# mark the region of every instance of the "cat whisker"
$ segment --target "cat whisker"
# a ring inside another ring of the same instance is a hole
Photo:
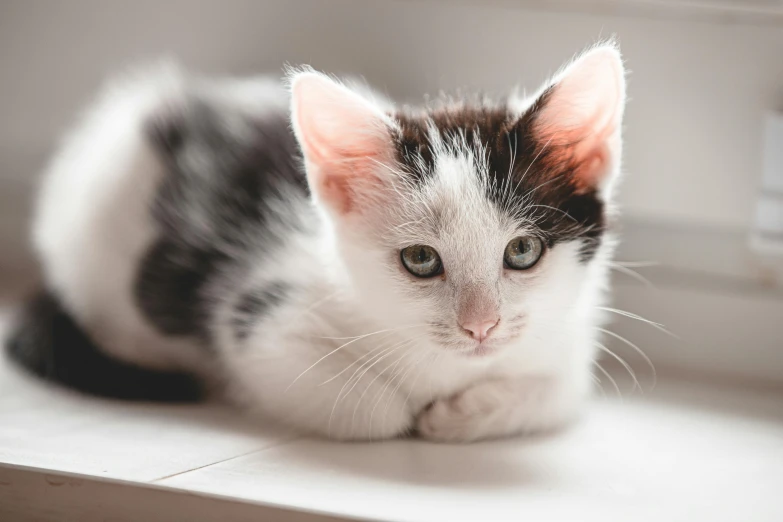
[[[618,397],[622,399],[622,395],[619,387],[617,383],[613,377],[596,361],[594,363],[601,372],[609,379],[616,391]]]
[[[400,370],[396,369],[413,348],[412,347],[408,347],[393,365],[391,373],[374,404],[371,410],[368,425],[371,430],[373,423],[374,413],[381,402],[387,391],[392,383],[405,368],[404,364]],[[393,392],[389,400],[393,399]],[[358,401],[355,409],[358,407]],[[386,370],[380,374],[382,375]]]
[[[539,158],[543,152],[547,149],[554,137],[554,134],[544,145],[540,151],[536,155],[526,169],[521,177],[520,181],[524,180],[524,179],[532,167]]]
[[[510,158],[509,169],[508,174],[503,183],[502,191],[504,204],[503,206],[504,210],[506,209],[510,200],[510,190],[512,175],[517,153],[517,139],[514,140],[514,146],[512,147],[510,131],[507,135],[507,139],[509,144]]]
[[[532,167],[542,154],[548,147],[554,137],[553,135],[544,145],[541,149],[536,155],[523,173],[514,185],[513,189],[509,191],[509,195],[516,191],[524,180],[526,176]],[[524,208],[527,207],[527,198],[532,192],[524,196],[518,207]]]
[[[560,209],[546,205],[540,204],[532,204],[534,205],[529,205],[528,208],[544,208],[555,211],[559,212],[576,223],[579,223],[576,219],[566,212]]]
[[[625,343],[636,351],[645,361],[651,369],[653,378],[653,382],[650,391],[654,389],[657,384],[657,373],[655,368],[650,358],[644,353],[642,349],[635,344],[631,342],[627,339],[614,332],[607,329],[601,327],[597,327],[598,330],[619,340]]]
[[[591,373],[591,378],[598,389],[601,393],[602,397],[606,398],[606,393],[604,389],[603,388],[603,383],[601,379],[597,376],[595,374]]]
[[[338,400],[341,400],[351,393],[356,386],[367,373],[373,367],[382,360],[389,356],[398,349],[417,340],[424,335],[419,336],[401,341],[392,346],[393,350],[385,354],[367,366],[355,380],[349,389],[340,398],[340,394],[338,394]],[[343,387],[343,389],[348,386],[353,378],[361,369],[361,366],[346,382]]]
[[[285,390],[286,392],[303,376],[324,360],[335,353],[357,341],[377,334],[396,331],[416,327],[427,326],[426,325],[419,325],[389,329],[385,329],[355,337],[323,356],[309,367],[299,374]]]
[[[384,410],[384,419],[387,418],[389,409],[391,405],[393,399],[397,394],[399,390],[403,384],[407,379],[412,370],[420,365],[423,360],[430,354],[425,351],[422,356],[415,360],[410,363],[395,387],[392,391],[386,406]]]
[[[350,392],[369,371],[374,365],[374,363],[369,366],[366,366],[360,374],[356,372],[348,379],[348,383],[352,387],[342,396],[341,400],[344,400]],[[409,347],[412,343],[413,339],[406,339],[396,343],[391,346],[391,352],[395,352],[399,349]],[[380,359],[387,358],[385,356]],[[375,362],[381,362],[379,360]],[[372,361],[368,361],[369,364]]]
[[[661,324],[644,318],[636,314],[619,309],[601,306],[597,306],[598,309],[613,313],[639,321],[647,324],[675,338],[679,339],[680,338],[668,330]]]
[[[632,269],[616,263],[610,262],[609,264],[610,268],[627,275],[646,285],[649,288],[655,288],[655,286],[646,278],[637,272]]]
[[[622,266],[628,268],[646,268],[651,267],[660,266],[660,262],[650,261],[642,261],[638,262],[626,261],[615,261],[614,264]]]
[[[642,388],[639,382],[635,373],[629,364],[621,357],[600,342],[596,342],[597,347],[617,360],[629,374],[633,380],[633,386],[632,391],[637,388],[643,392]]]
[[[343,336],[339,337],[325,336],[312,336],[316,339],[337,340],[341,340],[358,339],[364,338],[381,333],[394,332],[402,330],[415,328],[427,326],[433,326],[429,323],[423,323],[421,324],[407,325],[405,326],[380,330],[370,333],[353,336]]]
[[[382,342],[380,344],[360,357],[359,357],[354,360],[347,366],[342,370],[333,376],[319,384],[318,387],[323,386],[331,382],[336,379],[345,372],[356,364],[363,360],[366,357],[370,356],[374,354],[378,355],[378,351],[387,348]],[[379,339],[379,341],[385,340],[393,334],[386,334],[388,335]],[[375,360],[372,356],[370,360]]]
[[[529,192],[528,191],[527,197],[531,197],[534,192],[550,183],[554,182],[559,180],[565,176],[565,173],[564,173],[552,177],[546,181],[541,183]]]
[[[331,428],[336,410],[338,404],[342,398],[342,394],[348,384],[362,368],[365,364],[390,351],[394,351],[394,346],[382,348],[377,348],[370,353],[380,350],[380,354],[379,352],[368,361],[363,362],[360,366],[348,380],[338,392],[332,407],[328,423],[328,429],[331,433]],[[352,363],[348,368],[357,362],[358,360]],[[340,372],[341,375],[347,368]]]
[[[393,367],[396,367],[404,358],[410,349],[408,346],[397,359],[375,375],[375,376],[368,384],[362,392],[356,402],[353,410],[351,424],[353,430],[355,419],[359,406],[363,400],[364,397],[376,381],[388,370]],[[371,434],[372,418],[372,411],[370,417],[368,424],[368,428]],[[392,353],[395,353],[400,350],[403,349],[404,345],[394,350]],[[354,383],[358,384],[361,377]]]
[[[347,395],[370,368],[376,363],[384,358],[400,346],[405,344],[408,340],[406,338],[405,340],[396,342],[388,346],[386,346],[372,357],[365,361],[357,368],[353,372],[343,385],[337,396],[338,400],[344,399]],[[346,393],[345,391],[350,386],[352,387]],[[345,370],[339,372],[342,374]],[[353,362],[349,367],[353,365]]]

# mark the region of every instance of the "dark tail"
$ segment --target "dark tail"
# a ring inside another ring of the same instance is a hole
[[[193,376],[182,373],[154,371],[120,361],[103,353],[63,308],[57,299],[45,291],[28,303],[6,341],[6,348],[11,358],[31,372],[45,379],[91,394],[127,400],[148,401],[191,402],[200,399],[201,390]]]

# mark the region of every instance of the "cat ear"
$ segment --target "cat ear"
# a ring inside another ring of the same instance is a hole
[[[571,171],[573,185],[582,190],[608,191],[608,186],[619,170],[622,123],[625,101],[625,74],[621,56],[615,45],[609,44],[588,50],[560,72],[532,106],[532,133],[538,144],[538,150],[548,149],[547,156],[552,163],[559,163]]]
[[[380,108],[366,98],[324,75],[313,71],[306,71],[295,74],[291,79],[292,99],[292,119],[293,129],[303,151],[309,184],[317,198],[330,206],[332,210],[345,214],[359,209],[362,197],[382,183],[378,176],[382,164],[391,164],[393,157],[392,131],[395,123]]]

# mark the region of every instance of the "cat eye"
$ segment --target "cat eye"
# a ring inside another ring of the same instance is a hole
[[[509,242],[504,253],[504,263],[506,267],[515,270],[525,270],[534,266],[540,258],[543,252],[543,243],[540,238],[532,237],[517,237]]]
[[[403,265],[414,276],[420,278],[428,278],[433,277],[442,273],[443,269],[442,263],[439,255],[436,250],[429,246],[423,245],[412,245],[401,250],[400,256]]]

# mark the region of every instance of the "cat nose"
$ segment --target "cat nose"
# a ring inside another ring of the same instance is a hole
[[[484,320],[478,321],[474,321],[463,323],[460,326],[477,341],[482,342],[488,337],[491,331],[499,322],[499,318]]]

